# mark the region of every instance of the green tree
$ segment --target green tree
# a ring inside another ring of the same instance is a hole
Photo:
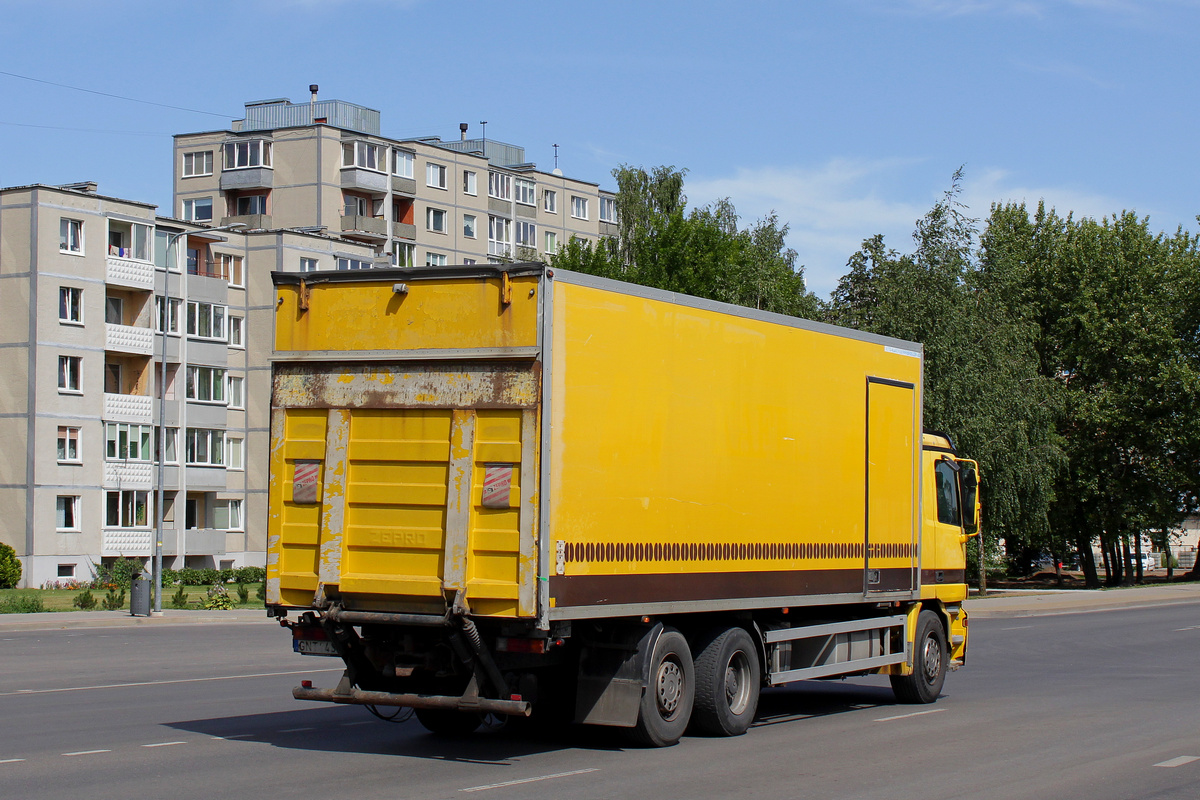
[[[0,543],[0,588],[13,588],[19,583],[22,573],[22,567],[14,549],[6,544]]]

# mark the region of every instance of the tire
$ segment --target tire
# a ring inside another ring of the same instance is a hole
[[[692,728],[698,732],[715,736],[739,736],[747,730],[755,717],[761,686],[762,674],[758,649],[749,633],[742,627],[712,630],[698,645],[695,663],[696,685]]]
[[[695,673],[692,657],[686,640],[680,632],[672,628],[665,628],[655,644],[651,657],[648,684],[643,692],[636,725],[630,732],[631,739],[639,745],[651,747],[664,747],[676,744],[686,730],[691,718],[694,702]]]
[[[928,704],[936,701],[944,684],[949,657],[946,634],[939,616],[931,610],[922,610],[918,618],[917,633],[914,643],[914,667],[912,675],[890,675],[890,681],[897,700],[910,704]]]
[[[418,721],[431,733],[442,736],[457,737],[469,735],[478,729],[483,721],[483,715],[476,713],[468,713],[439,709],[417,708],[414,713]]]

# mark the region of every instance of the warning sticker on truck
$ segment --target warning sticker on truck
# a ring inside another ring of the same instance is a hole
[[[485,469],[485,475],[482,493],[482,506],[490,508],[510,508],[510,494],[514,468],[514,464],[486,464]]]

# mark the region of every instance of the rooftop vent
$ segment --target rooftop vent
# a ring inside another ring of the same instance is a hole
[[[98,184],[93,181],[87,181],[85,182],[73,183],[60,185],[59,188],[66,190],[84,192],[84,193],[95,194],[98,190]]]

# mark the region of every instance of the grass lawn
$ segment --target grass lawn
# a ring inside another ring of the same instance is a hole
[[[41,601],[43,611],[49,612],[66,611],[78,611],[73,602],[84,590],[48,589],[0,589],[0,613],[17,613],[31,610],[25,604],[37,599]],[[262,583],[244,584],[249,593],[246,604],[239,602],[236,583],[224,586],[235,608],[264,608],[264,603],[255,596]],[[202,610],[203,601],[207,598],[208,586],[185,586],[183,590],[188,596],[187,610]],[[163,608],[176,608],[172,603],[172,596],[179,587],[164,587]],[[97,601],[93,610],[104,610],[103,601],[108,591],[92,589],[92,594]],[[129,594],[127,590],[125,600],[121,608],[129,611]]]

